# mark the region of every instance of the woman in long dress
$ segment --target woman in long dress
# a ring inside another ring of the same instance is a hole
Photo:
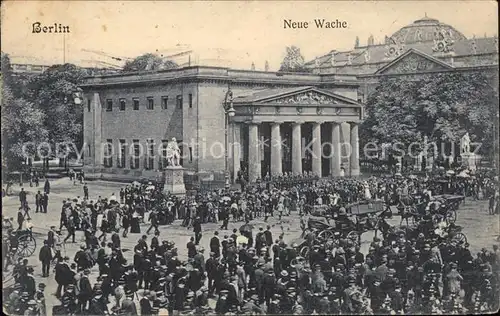
[[[141,233],[140,228],[140,216],[138,212],[136,211],[134,211],[133,215],[132,213],[131,224],[131,228],[130,232],[133,233]]]

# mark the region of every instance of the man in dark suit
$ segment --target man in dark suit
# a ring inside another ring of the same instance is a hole
[[[19,199],[21,207],[23,208],[27,207],[27,195],[25,190],[24,192],[24,188],[21,188],[21,190],[19,194]]]
[[[48,198],[48,193],[44,193],[43,197],[42,198],[42,203],[43,213],[47,213],[49,197]]]
[[[149,290],[145,290],[143,296],[143,297],[140,301],[140,302],[141,315],[148,315],[148,316],[153,314],[152,305],[152,304],[149,298],[150,294]]]
[[[134,292],[129,290],[126,290],[125,295],[125,299],[122,301],[121,306],[121,312],[120,314],[124,316],[136,316],[138,315],[136,305],[134,301],[133,300]]]
[[[37,212],[42,211],[42,202],[43,196],[39,190],[35,196],[35,199],[36,209],[35,213],[39,213]]]
[[[87,303],[88,303],[92,296],[92,287],[88,278],[89,273],[90,275],[90,270],[86,269],[83,274],[80,280],[79,281],[79,288],[80,290],[78,294],[78,310],[81,311],[85,311],[87,308]]]
[[[49,275],[50,267],[50,263],[53,258],[52,253],[51,247],[48,244],[48,240],[45,240],[43,245],[40,250],[39,255],[39,260],[41,261],[42,265],[42,276],[44,277],[48,277]]]
[[[199,216],[195,218],[193,222],[193,230],[195,234],[195,244],[198,245],[202,237],[202,235],[201,220]]]
[[[34,271],[32,267],[27,267],[26,272],[28,273],[27,274],[24,279],[23,285],[24,289],[24,292],[28,292],[30,298],[33,298],[35,293],[36,293],[36,285],[35,280],[33,276],[33,273]]]
[[[156,229],[155,230],[155,232],[159,232],[158,226],[159,224],[158,219],[158,215],[156,211],[151,211],[150,215],[149,220],[151,224],[147,231],[146,232],[148,235],[152,228]]]
[[[216,232],[215,230],[214,237],[211,238],[210,243],[210,251],[214,253],[216,258],[220,257],[220,241],[218,235],[219,235],[217,230]]]

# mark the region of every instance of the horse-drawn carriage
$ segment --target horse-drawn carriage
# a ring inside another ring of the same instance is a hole
[[[449,223],[455,223],[460,203],[461,204],[465,197],[460,195],[449,195],[444,195],[432,196],[429,202],[426,201],[418,202],[414,199],[409,197],[404,197],[400,199],[400,203],[398,206],[399,213],[401,216],[401,220],[400,225],[402,225],[404,220],[406,221],[406,225],[409,226],[409,219],[416,223],[422,219],[425,215],[430,215],[436,223],[444,219]]]
[[[310,217],[307,223],[308,229],[314,232],[317,242],[321,243],[325,243],[331,240],[334,241],[342,239],[346,239],[351,241],[355,244],[360,244],[362,234],[369,231],[381,231],[384,235],[391,226],[384,219],[389,218],[393,215],[382,200],[366,200],[347,205],[344,210],[339,210],[324,208],[326,215],[318,217]],[[303,256],[307,255],[310,244],[304,240],[295,241],[298,247],[299,253]],[[315,214],[323,214],[319,212]]]
[[[8,243],[9,255],[13,263],[19,258],[26,258],[30,256],[35,252],[36,248],[36,241],[33,236],[31,228],[26,229],[18,230],[6,231],[3,234],[3,242]]]

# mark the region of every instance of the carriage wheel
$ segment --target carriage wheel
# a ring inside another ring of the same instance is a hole
[[[304,258],[308,258],[307,257],[309,253],[309,248],[308,246],[304,246],[299,250],[299,254]]]
[[[35,240],[32,236],[28,235],[24,235],[26,236],[21,236],[18,241],[18,246],[17,253],[18,257],[26,258],[32,255],[34,252],[36,248],[36,242]]]
[[[357,244],[359,244],[360,239],[360,235],[355,231],[350,231],[347,235],[346,237],[347,239],[352,241]]]
[[[334,237],[334,233],[332,231],[328,230],[324,230],[320,232],[317,237],[318,237],[318,239],[324,240],[333,239]]]
[[[449,223],[455,223],[455,222],[457,218],[457,214],[455,209],[451,209],[453,210],[448,210],[446,214],[446,218]]]
[[[464,234],[460,232],[458,233],[457,233],[453,236],[453,240],[460,244],[461,243],[467,243],[467,239],[465,235],[466,234]]]

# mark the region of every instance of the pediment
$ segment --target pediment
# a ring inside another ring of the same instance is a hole
[[[303,87],[301,88],[287,89],[279,90],[271,89],[258,92],[252,95],[240,98],[236,98],[234,102],[245,103],[250,103],[258,105],[278,105],[276,106],[285,105],[341,105],[360,106],[362,105],[352,99],[327,91],[313,87]]]
[[[442,71],[452,69],[453,67],[442,61],[438,59],[419,51],[414,49],[411,49],[391,62],[378,70],[375,74],[400,74],[415,73],[433,71]]]

